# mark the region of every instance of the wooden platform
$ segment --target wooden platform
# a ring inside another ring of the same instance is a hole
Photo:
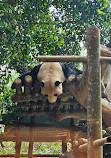
[[[81,137],[85,137],[85,133],[79,131],[75,129],[65,128],[46,127],[45,127],[12,127],[10,130],[7,128],[6,127],[4,133],[2,133],[2,141],[11,141],[15,142],[15,154],[0,155],[0,157],[16,157],[14,158],[26,157],[30,158],[35,157],[63,157],[66,155],[67,151],[67,143],[70,142],[73,144],[77,139],[78,141]],[[53,155],[51,154],[47,155],[33,154],[33,146],[34,142],[58,142],[62,144],[62,154],[60,155]],[[20,153],[21,147],[21,143],[24,142],[29,142],[28,154],[21,155]],[[75,152],[76,154],[76,151]]]
[[[85,108],[79,104],[72,94],[71,94],[69,86],[70,85],[73,87],[75,87],[75,83],[76,83],[76,87],[80,81],[79,76],[75,79],[75,76],[72,75],[63,85],[63,87],[64,91],[62,95],[59,96],[56,102],[52,104],[48,102],[47,97],[43,96],[40,92],[40,85],[39,81],[35,81],[34,85],[32,85],[32,77],[28,75],[28,76],[25,77],[24,81],[24,85],[22,85],[22,81],[19,78],[15,80],[12,86],[13,89],[16,89],[16,93],[12,96],[12,101],[14,102],[18,102],[17,107],[20,109],[22,116],[32,116],[40,114],[46,114],[52,117],[53,117],[54,120],[59,121],[63,120],[67,118],[73,118],[86,120],[86,112],[87,114],[86,108]]]

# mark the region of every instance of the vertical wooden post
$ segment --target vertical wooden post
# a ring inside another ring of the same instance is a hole
[[[30,128],[30,136],[29,147],[28,154],[28,158],[33,158],[33,128]]]
[[[21,79],[17,78],[19,79],[15,79],[14,84],[16,91],[16,95],[21,95],[22,91],[21,85],[22,83],[21,84]]]
[[[88,86],[87,107],[87,127],[88,145],[87,154],[87,158],[103,158],[102,147],[93,148],[92,143],[94,140],[99,139],[102,137],[102,115],[101,96],[101,89],[100,64],[100,33],[98,28],[92,27],[87,30],[87,38],[86,40],[87,44],[87,48],[88,66]]]
[[[28,157],[29,158],[33,158],[33,141],[30,141],[29,144]]]
[[[15,151],[15,158],[20,158],[21,144],[22,144],[21,139],[21,130],[18,128],[16,128],[16,138]]]
[[[62,151],[64,154],[67,150],[67,144],[63,138],[62,143]]]
[[[20,158],[20,154],[21,146],[21,141],[17,141],[15,147],[15,158]]]

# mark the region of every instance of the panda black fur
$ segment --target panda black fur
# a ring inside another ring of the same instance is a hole
[[[77,69],[72,69],[66,65],[58,62],[45,62],[39,65],[34,67],[31,72],[25,74],[20,77],[19,77],[22,81],[23,86],[24,84],[24,79],[26,75],[28,75],[32,76],[32,83],[34,86],[34,82],[37,80],[40,81],[41,91],[42,94],[48,97],[48,101],[51,103],[53,103],[57,101],[58,96],[62,94],[63,92],[63,87],[62,85],[65,80],[72,74],[74,74],[76,76],[82,73],[83,72]]]

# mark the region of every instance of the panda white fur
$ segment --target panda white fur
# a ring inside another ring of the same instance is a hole
[[[23,82],[25,76],[27,75],[31,75],[33,80],[33,84],[35,80],[36,80],[40,81],[41,91],[42,94],[47,97],[49,102],[52,103],[56,102],[59,95],[61,95],[63,92],[63,87],[62,85],[65,80],[72,74],[74,74],[76,76],[81,73],[82,73],[82,71],[75,69],[74,70],[67,66],[67,65],[59,63],[60,62],[45,62],[39,65],[34,67],[31,72],[28,73],[21,76],[20,78],[21,78]]]

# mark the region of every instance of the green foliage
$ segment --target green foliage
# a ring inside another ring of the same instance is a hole
[[[33,149],[33,153],[36,154],[56,154],[54,155],[58,154],[62,154],[62,148],[61,143],[34,143]]]
[[[19,153],[23,154],[27,154],[28,153],[29,143],[27,142],[22,142],[21,148],[21,152]]]
[[[0,155],[7,154],[15,154],[15,142],[3,142],[4,147],[2,149],[0,145],[0,147],[1,151],[0,149]]]
[[[108,27],[110,23],[110,14],[109,5],[107,0],[101,0],[97,1],[97,0],[92,1],[88,0],[78,1],[74,0],[66,1],[61,0],[59,1],[51,1],[47,3],[47,1],[39,0],[30,1],[24,0],[20,0],[22,1],[18,1],[12,5],[9,3],[0,3],[2,9],[1,16],[1,36],[2,34],[1,41],[1,64],[8,64],[8,67],[12,69],[13,68],[20,72],[24,72],[23,68],[27,67],[27,65],[32,64],[37,64],[37,55],[58,54],[80,54],[80,42],[85,40],[86,28],[94,25],[100,28],[101,32],[101,41],[104,42],[105,38],[109,38],[110,28]],[[52,11],[50,6],[54,6],[53,7]]]
[[[11,101],[11,97],[15,92],[16,91],[11,89],[12,82],[13,84],[14,79],[18,77],[18,73],[14,71],[13,72],[9,71],[8,70],[8,69],[4,67],[3,70],[1,67],[1,73],[0,88],[0,114],[2,114],[2,115],[8,112],[8,113],[12,113],[13,111],[13,116],[18,114],[17,113],[17,112],[15,108],[15,104]],[[10,118],[6,117],[6,122],[4,122],[8,124],[9,123],[9,119]],[[2,118],[0,116],[0,122]]]
[[[54,155],[59,154],[61,155],[62,153],[62,148],[61,143],[39,143],[35,142],[33,146],[33,154],[41,154],[41,155],[45,154],[43,155],[48,154],[56,154]],[[4,147],[2,148],[0,147],[1,148],[0,153],[0,155],[5,154],[15,154],[15,142],[3,142]],[[29,144],[29,142],[22,142],[20,154],[28,154]]]

